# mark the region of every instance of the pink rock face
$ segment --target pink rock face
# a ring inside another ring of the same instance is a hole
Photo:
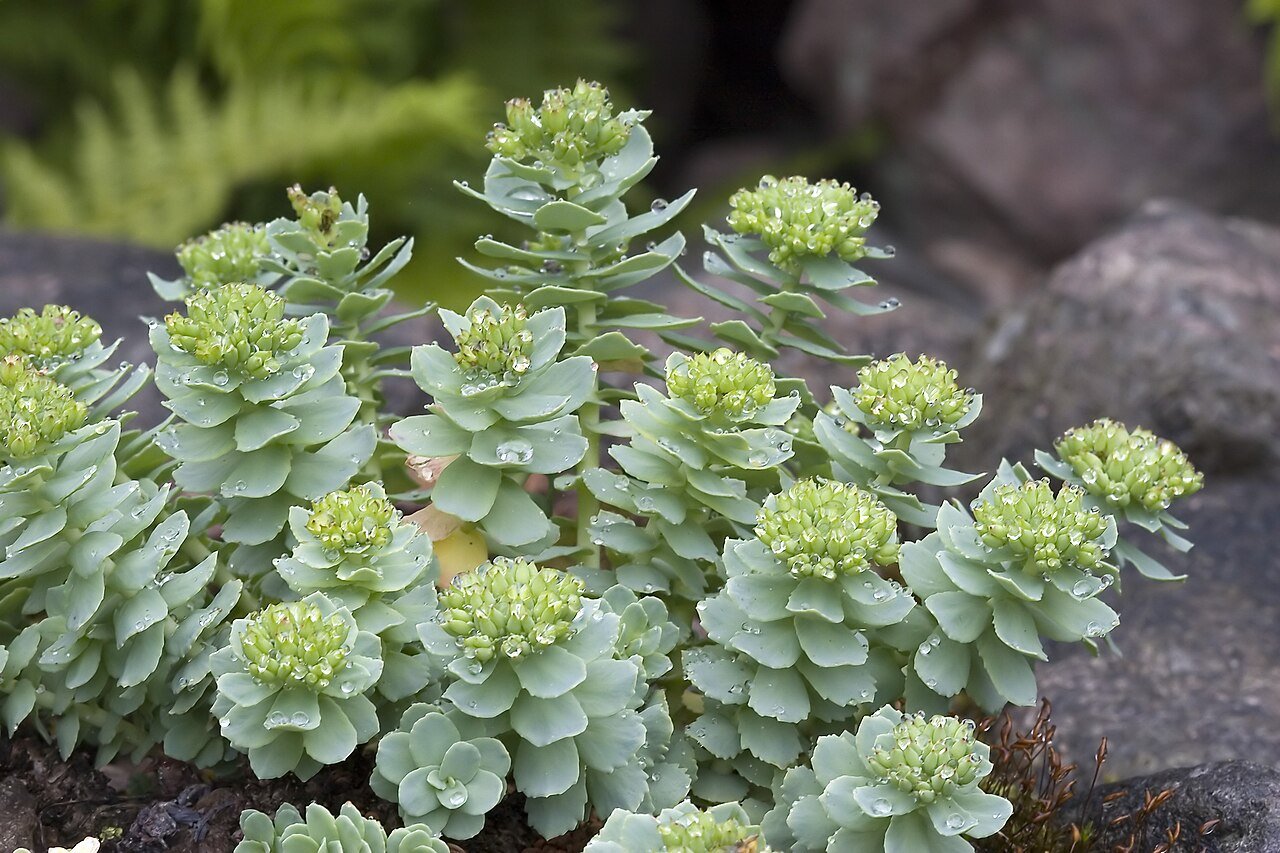
[[[834,128],[847,130],[875,117],[887,121],[895,137],[893,187],[876,189],[887,200],[919,212],[921,200],[938,198],[936,187],[948,185],[955,202],[936,206],[920,232],[973,231],[975,218],[989,220],[1035,255],[1054,257],[1075,248],[1154,196],[1174,196],[1234,212],[1250,212],[1280,196],[1280,170],[1265,101],[1262,35],[1250,28],[1235,0],[1036,0],[1013,3],[972,0],[904,4],[886,0],[809,0],[796,14],[784,47],[784,62],[793,84],[807,92]]]

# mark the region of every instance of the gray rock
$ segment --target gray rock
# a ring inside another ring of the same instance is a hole
[[[1152,203],[1117,232],[1090,245],[1055,271],[1038,295],[1010,311],[988,337],[969,381],[986,395],[985,415],[974,425],[959,456],[964,462],[985,467],[1001,455],[1026,458],[1033,447],[1046,448],[1066,429],[1105,416],[1146,427],[1179,443],[1207,473],[1272,469],[1280,459],[1280,231],[1254,223],[1224,219],[1173,203]]]
[[[1101,787],[1094,794],[1089,814],[1095,825],[1104,828],[1096,848],[1110,850],[1112,845],[1125,843],[1128,837],[1127,821],[1111,826],[1112,820],[1141,808],[1145,796],[1167,790],[1175,792],[1170,802],[1156,811],[1148,821],[1145,836],[1135,849],[1146,850],[1161,842],[1169,830],[1180,827],[1180,842],[1172,849],[1210,853],[1273,853],[1280,850],[1280,770],[1244,761],[1231,761],[1186,768],[1174,769]],[[1199,837],[1200,828],[1213,821],[1218,821],[1207,835]]]
[[[30,848],[34,846],[34,834],[38,825],[36,801],[21,782],[15,779],[4,779],[0,784],[0,849],[10,851],[25,847]]]
[[[1280,513],[1280,492],[1274,479],[1255,478],[1211,479],[1206,489],[1175,508],[1189,524],[1196,546],[1188,555],[1165,554],[1167,566],[1189,576],[1182,583],[1155,583],[1128,571],[1121,594],[1108,596],[1108,601],[1121,615],[1120,627],[1112,634],[1121,654],[1103,652],[1096,660],[1079,647],[1052,649],[1050,662],[1037,668],[1040,692],[1052,701],[1062,749],[1069,760],[1087,765],[1103,736],[1109,741],[1108,778],[1119,778],[1177,767],[1239,758],[1280,766],[1280,681],[1275,677],[1277,629],[1280,624],[1280,587],[1274,581],[1280,568],[1275,529]]]

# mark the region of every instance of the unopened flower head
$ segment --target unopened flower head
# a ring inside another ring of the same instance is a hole
[[[477,309],[468,315],[469,324],[457,337],[458,353],[454,357],[469,381],[516,381],[530,369],[534,335],[527,328],[527,314],[522,306],[504,306],[497,310]]]
[[[674,362],[668,369],[666,380],[670,396],[685,400],[707,416],[736,422],[749,419],[775,398],[776,389],[773,371],[768,365],[726,348],[720,348],[709,354],[700,353],[682,361]]]
[[[1069,430],[1056,444],[1058,455],[1076,472],[1087,491],[1116,507],[1137,506],[1153,512],[1166,510],[1176,498],[1197,492],[1203,487],[1203,474],[1195,469],[1186,456],[1175,444],[1144,429],[1129,430],[1122,424],[1104,418],[1089,425]]]
[[[890,565],[897,561],[899,546],[895,515],[871,495],[853,485],[819,479],[797,481],[791,488],[766,500],[754,532],[797,578],[813,576],[831,579],[864,571],[873,564]]]
[[[864,257],[867,251],[865,233],[878,216],[879,204],[865,193],[860,196],[850,185],[832,180],[821,180],[811,184],[805,177],[777,178],[765,175],[756,188],[739,190],[730,198],[731,212],[727,221],[736,232],[758,236],[769,249],[769,261],[781,268],[795,271],[801,258],[808,257],[823,257],[833,254],[844,261],[852,262]]]
[[[989,547],[1009,550],[1029,574],[1046,574],[1071,566],[1087,571],[1095,570],[1109,553],[1102,540],[1107,528],[1107,518],[1096,510],[1086,510],[1083,505],[1084,492],[1071,484],[1064,485],[1055,496],[1047,478],[1020,484],[1008,484],[997,487],[989,500],[978,503],[974,508],[976,528],[983,542]]]
[[[454,578],[452,585],[439,593],[439,603],[443,628],[455,637],[466,655],[482,663],[500,655],[515,660],[530,655],[572,634],[572,623],[582,607],[583,583],[575,577],[559,571],[542,568],[521,559],[496,558],[492,562]]]
[[[951,796],[956,790],[973,784],[978,778],[983,761],[976,749],[977,745],[972,722],[939,715],[928,718],[919,713],[906,716],[884,740],[892,740],[892,744],[878,743],[866,761],[868,766],[879,778],[882,783],[890,784],[925,804]]]
[[[336,491],[328,494],[313,503],[311,512],[305,527],[328,551],[354,554],[377,550],[386,546],[392,539],[392,525],[398,514],[392,503],[380,494],[376,494],[368,485],[360,485],[344,491]]]
[[[256,285],[234,282],[211,291],[202,291],[187,299],[188,314],[171,313],[165,319],[171,342],[176,348],[189,354],[204,364],[234,370],[256,379],[264,379],[278,372],[282,366],[282,357],[302,342],[303,332],[298,320],[284,318],[285,305],[282,298]]]
[[[914,363],[904,354],[897,354],[887,359],[873,362],[858,371],[859,384],[853,391],[854,400],[871,426],[906,430],[939,429],[952,426],[967,414],[973,401],[973,393],[957,387],[957,373],[942,362],[923,355]]]
[[[520,98],[506,102],[506,124],[496,124],[488,136],[487,147],[494,155],[522,162],[532,161],[560,167],[568,171],[580,171],[582,167],[618,153],[624,146],[631,132],[631,123],[615,116],[607,89],[598,83],[579,80],[574,87],[546,90],[540,107],[535,108],[529,100]]]
[[[83,425],[87,419],[87,407],[75,399],[71,390],[30,366],[21,355],[9,355],[0,360],[0,439],[3,443],[3,454],[11,459],[23,459],[39,453],[67,434]]]
[[[333,228],[341,216],[343,203],[336,189],[332,187],[328,190],[308,194],[297,184],[287,189],[287,195],[296,215],[299,225],[322,247],[330,247]]]
[[[260,262],[270,252],[264,226],[237,222],[226,224],[217,229],[183,244],[177,248],[177,259],[191,284],[198,289],[214,288],[224,284],[255,279],[258,274]]]
[[[735,819],[719,820],[704,811],[692,811],[666,823],[659,823],[658,831],[668,853],[727,853],[731,851],[756,851],[758,847],[758,828],[744,825]]]
[[[37,314],[32,308],[24,308],[11,318],[0,320],[0,354],[18,354],[27,356],[36,365],[54,364],[77,356],[101,337],[102,329],[97,322],[65,306],[47,305]]]
[[[326,616],[316,605],[305,602],[273,603],[249,619],[241,637],[241,642],[248,672],[261,682],[283,687],[306,686],[317,690],[325,688],[345,665],[351,649],[349,644],[352,626],[339,612]]]

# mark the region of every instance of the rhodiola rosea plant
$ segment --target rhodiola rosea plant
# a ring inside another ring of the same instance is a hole
[[[387,831],[349,807],[336,816],[320,806],[244,813],[242,850],[440,850],[439,836],[466,844],[511,797],[537,832],[552,838],[596,817],[604,829],[587,849],[603,851],[712,850],[968,851],[974,838],[998,839],[1011,804],[983,788],[992,765],[966,714],[1036,703],[1035,663],[1049,657],[1044,639],[1099,647],[1119,623],[1108,591],[1131,569],[1162,580],[1176,577],[1147,551],[1146,533],[1186,550],[1171,503],[1201,488],[1201,478],[1178,448],[1146,431],[1103,420],[1067,432],[1031,469],[995,459],[990,480],[947,467],[947,449],[979,415],[982,398],[931,357],[853,355],[820,324],[831,311],[870,317],[895,306],[854,297],[876,283],[860,265],[892,256],[869,236],[879,205],[837,181],[766,177],[731,197],[727,227],[705,227],[701,272],[685,265],[686,238],[670,226],[693,196],[636,204],[637,187],[657,162],[642,110],[616,110],[602,86],[586,82],[511,103],[487,141],[494,158],[484,176],[456,187],[508,221],[507,237],[481,236],[469,267],[491,285],[464,313],[422,305],[396,314],[390,286],[413,241],[370,247],[367,202],[290,189],[293,216],[264,224],[231,223],[178,249],[183,278],[152,283],[174,310],[149,322],[155,368],[109,367],[114,351],[93,321],[59,305],[0,321],[0,608],[0,718],[54,739],[64,755],[87,745],[101,762],[158,750],[211,771],[305,778],[362,750],[374,759],[371,791],[397,807],[405,828]],[[637,287],[666,273],[734,315],[721,323],[674,315]],[[387,329],[430,313],[438,316],[445,337],[408,348],[382,345]],[[771,366],[785,349],[827,364],[835,386],[815,389]],[[172,416],[140,431],[121,407],[149,380]],[[416,382],[426,407],[404,417],[384,405],[384,382]],[[951,491],[941,506],[917,496],[920,484]]]

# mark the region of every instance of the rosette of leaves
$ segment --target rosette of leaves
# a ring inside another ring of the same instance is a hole
[[[785,347],[841,365],[865,364],[869,357],[848,354],[842,344],[817,325],[827,316],[822,305],[859,316],[878,314],[898,307],[896,298],[871,306],[844,293],[852,287],[874,285],[876,280],[852,265],[860,260],[892,257],[892,249],[868,246],[865,233],[877,217],[880,205],[867,194],[858,195],[851,186],[827,179],[813,183],[802,177],[779,179],[765,175],[754,190],[740,190],[730,198],[729,226],[737,233],[725,234],[704,225],[704,237],[712,248],[703,255],[703,269],[713,277],[731,281],[748,289],[751,300],[698,280],[678,267],[679,278],[695,291],[732,310],[738,317],[709,326],[718,338],[760,360],[774,359]]]
[[[778,396],[773,371],[764,364],[724,348],[690,357],[675,353],[667,361],[668,396],[645,384],[636,385],[638,399],[621,403],[622,420],[612,432],[629,440],[608,450],[623,471],[592,470],[584,478],[585,485],[600,501],[628,513],[602,512],[589,519],[592,540],[614,553],[613,573],[583,572],[594,584],[604,587],[613,579],[637,591],[666,593],[690,601],[698,601],[708,585],[702,563],[715,563],[725,536],[746,532],[755,520],[760,501],[778,482],[777,468],[792,455],[792,437],[782,428],[801,403],[798,394]],[[648,519],[642,528],[634,518]]]
[[[695,324],[698,320],[671,316],[661,304],[617,294],[667,269],[684,250],[685,240],[679,232],[630,254],[630,245],[668,224],[692,201],[693,190],[670,202],[658,199],[642,212],[632,216],[623,198],[656,165],[652,141],[642,123],[649,113],[636,110],[616,111],[603,85],[581,80],[573,87],[545,91],[540,106],[522,98],[507,102],[507,123],[495,125],[487,144],[494,155],[480,190],[461,182],[456,187],[533,232],[528,240],[517,246],[486,235],[474,244],[478,253],[500,264],[492,269],[462,261],[463,265],[495,283],[492,293],[499,300],[519,301],[530,310],[562,305],[568,313],[567,350],[571,355],[588,355],[603,365],[637,368],[651,357],[647,348],[628,337],[633,330],[646,329],[666,334]]]
[[[526,796],[525,807],[531,826],[548,838],[572,829],[592,811],[605,814],[616,808],[637,809],[646,797],[648,782],[643,764],[634,760],[653,728],[647,726],[638,711],[643,701],[641,658],[622,658],[617,650],[621,619],[596,600],[583,598],[581,581],[571,575],[518,560],[501,558],[455,578],[452,586],[441,592],[439,620],[420,628],[425,645],[453,653],[448,668],[454,679],[443,695],[461,714],[486,722],[490,736],[501,739],[510,751],[515,788]]]
[[[34,367],[49,374],[61,384],[71,389],[77,400],[89,407],[89,417],[95,421],[106,417],[132,398],[150,378],[150,370],[144,365],[135,366],[123,363],[114,368],[103,367],[116,354],[121,340],[105,346],[100,341],[102,329],[96,321],[66,306],[50,304],[43,307],[39,313],[30,308],[23,308],[15,315],[0,321],[0,356],[16,355],[23,357]]]
[[[236,283],[189,297],[186,316],[175,312],[151,329],[151,343],[158,356],[156,384],[180,422],[159,433],[155,441],[179,464],[174,473],[175,481],[188,492],[215,493],[226,512],[222,539],[248,546],[271,542],[281,534],[290,508],[344,486],[372,455],[375,441],[373,427],[353,424],[360,402],[346,393],[341,373],[343,353],[340,346],[327,346],[328,320],[322,313],[298,320],[285,318],[283,299],[255,285]],[[237,555],[240,564],[252,562]],[[251,568],[259,574],[266,566]]]
[[[320,592],[297,602],[273,604],[233,624],[228,645],[213,654],[211,661],[217,692],[211,711],[219,720],[223,735],[234,748],[248,755],[252,769],[259,778],[275,778],[291,772],[306,780],[324,765],[340,762],[379,732],[377,709],[368,696],[383,672],[378,637],[359,628],[348,610],[337,606]]]
[[[1167,511],[1176,499],[1199,492],[1203,485],[1203,476],[1175,444],[1141,428],[1130,431],[1123,424],[1106,419],[1100,419],[1086,426],[1071,429],[1055,443],[1056,458],[1042,451],[1036,453],[1037,464],[1047,472],[1084,490],[1088,504],[1113,517],[1155,534],[1179,553],[1188,551],[1194,544],[1177,532],[1188,526]],[[1169,569],[1126,537],[1121,537],[1116,543],[1113,553],[1120,565],[1132,565],[1144,576],[1158,580],[1179,580],[1186,576],[1174,575]]]
[[[234,853],[326,853],[337,850],[343,853],[449,853],[449,846],[424,826],[413,825],[397,829],[388,834],[379,822],[364,817],[351,802],[344,804],[336,816],[317,803],[307,806],[304,818],[293,805],[287,804],[280,807],[273,820],[264,813],[250,809],[241,813],[240,822],[243,838],[234,849]]]
[[[15,356],[0,362],[0,491],[0,538],[5,557],[0,563],[0,610],[4,611],[0,676],[4,696],[0,714],[11,731],[34,711],[42,721],[55,719],[59,747],[66,755],[81,740],[96,744],[103,762],[123,749],[143,753],[163,734],[163,721],[152,720],[166,677],[204,633],[205,588],[214,573],[216,558],[206,553],[197,561],[178,553],[193,527],[184,512],[168,513],[168,489],[120,476],[116,458],[121,432],[115,420],[86,425],[87,410],[68,389]],[[238,585],[230,584],[224,602],[238,594]],[[200,519],[195,533],[208,521]]]
[[[754,824],[738,803],[724,803],[702,810],[687,800],[655,816],[617,810],[608,817],[601,831],[585,848],[586,853],[665,853],[672,850],[681,853],[766,853],[769,849],[760,836],[760,827]]]
[[[815,438],[830,456],[833,471],[839,479],[854,482],[872,490],[906,522],[933,528],[936,507],[922,504],[918,498],[895,487],[914,482],[943,487],[963,486],[977,476],[944,468],[946,446],[961,441],[959,432],[979,417],[982,396],[957,386],[956,373],[941,362],[923,355],[914,363],[902,353],[861,367],[858,374],[859,384],[850,390],[833,387],[835,411],[818,412],[812,425]]]
[[[1047,480],[1032,480],[1023,468],[1006,463],[974,502],[972,515],[951,502],[939,510],[937,532],[902,548],[899,571],[936,625],[919,644],[908,670],[908,703],[926,707],[940,704],[929,696],[953,696],[962,690],[991,713],[1007,704],[1032,705],[1038,699],[1033,662],[1048,659],[1040,637],[1062,642],[1083,642],[1092,649],[1118,624],[1118,615],[1098,597],[1111,584],[1118,570],[1107,559],[1116,541],[1115,520],[1085,504],[1083,491],[1068,483],[1055,493]]]
[[[375,770],[370,782],[374,792],[387,801],[398,804],[403,818],[455,839],[470,839],[484,827],[486,814],[505,796],[511,759],[502,742],[485,734],[488,724],[452,709],[416,703],[405,712],[397,730],[383,736],[379,743]]]
[[[763,820],[764,835],[774,844],[799,853],[826,851],[882,850],[886,853],[965,853],[974,849],[967,839],[989,837],[1001,829],[1013,812],[1009,801],[981,790],[979,785],[992,771],[988,746],[975,739],[973,723],[943,716],[905,715],[888,706],[862,720],[856,731],[818,739],[810,766],[789,769],[778,788],[778,804]]]
[[[462,315],[441,309],[440,316],[459,347],[453,355],[434,344],[414,348],[412,359],[413,379],[431,396],[430,413],[402,419],[391,428],[392,439],[407,453],[430,458],[453,457],[433,484],[430,495],[434,506],[465,521],[477,523],[491,540],[503,546],[530,548],[534,543],[551,544],[559,531],[523,484],[531,474],[553,475],[573,468],[589,449],[576,413],[596,390],[596,365],[585,355],[556,360],[565,341],[565,316],[563,308],[544,309],[528,316],[521,307],[503,307],[482,296]]]
[[[863,705],[900,696],[902,683],[898,660],[890,650],[870,643],[875,629],[899,624],[916,604],[909,592],[876,574],[875,565],[893,565],[898,553],[896,517],[873,497],[847,484],[805,480],[765,502],[754,539],[727,542],[723,561],[727,579],[722,591],[698,604],[699,619],[713,645],[686,650],[682,661],[690,684],[718,704],[689,729],[692,737],[716,758],[730,759],[742,749],[778,768],[789,766],[806,746],[798,726],[810,720],[847,721]]]
[[[276,560],[275,571],[293,593],[303,597],[318,591],[351,613],[360,629],[376,635],[381,639],[383,668],[376,690],[393,702],[419,693],[433,677],[433,660],[418,650],[417,625],[430,619],[436,608],[435,582],[439,574],[430,539],[417,525],[403,519],[378,483],[370,483],[330,493],[314,502],[310,509],[291,507],[289,528],[296,542],[290,556]]]
[[[157,294],[168,301],[182,301],[199,290],[215,288],[227,283],[238,282],[253,282],[266,284],[274,277],[263,273],[262,264],[271,251],[264,225],[239,222],[231,222],[179,246],[174,254],[185,275],[177,280],[166,280],[148,272],[150,283]]]

